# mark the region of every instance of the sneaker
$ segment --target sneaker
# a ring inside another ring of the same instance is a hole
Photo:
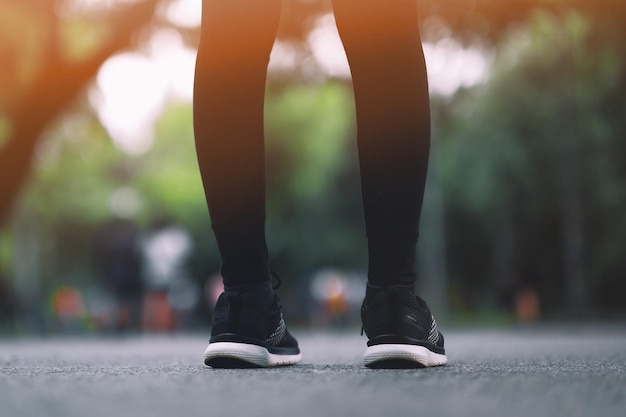
[[[227,288],[219,297],[214,310],[212,331],[209,344],[204,353],[204,363],[208,366],[216,368],[245,368],[266,367],[295,364],[300,361],[302,357],[296,340],[288,331],[282,316],[279,299],[268,283],[261,286],[251,286],[231,288]]]
[[[414,286],[396,286],[376,287],[368,285],[367,293],[362,305],[361,313],[364,331],[369,339],[364,357],[365,366],[371,368],[417,368],[437,366],[447,364],[447,359],[445,355],[443,335],[438,331],[436,322],[425,301],[415,295]]]

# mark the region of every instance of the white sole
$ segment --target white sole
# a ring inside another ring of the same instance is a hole
[[[205,362],[217,359],[232,359],[249,363],[255,366],[262,367],[282,366],[295,364],[301,361],[302,354],[292,355],[286,355],[272,354],[265,347],[250,344],[230,342],[216,342],[208,345],[204,353],[204,358]]]
[[[430,367],[443,365],[447,363],[447,357],[443,354],[439,354],[431,351],[425,347],[416,345],[400,344],[381,344],[368,347],[364,355],[364,362],[365,366],[373,366],[378,362],[382,363],[385,361],[406,361],[410,363],[415,363],[424,367]]]

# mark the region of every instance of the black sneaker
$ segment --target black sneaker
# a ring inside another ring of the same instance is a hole
[[[417,368],[437,366],[447,364],[447,359],[445,355],[443,335],[438,331],[436,322],[425,301],[415,295],[414,286],[396,286],[376,287],[368,285],[367,293],[362,305],[361,313],[364,330],[369,339],[364,357],[364,365],[371,368]]]
[[[260,286],[252,286],[228,288],[220,295],[214,310],[213,323],[210,342],[204,353],[204,364],[216,368],[246,368],[265,367],[294,364],[300,361],[302,357],[296,340],[287,329],[282,315],[278,297],[272,290],[271,285],[267,283]]]

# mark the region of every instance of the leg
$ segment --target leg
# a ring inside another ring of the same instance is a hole
[[[425,302],[415,296],[415,256],[419,222],[427,170],[430,135],[430,119],[427,77],[419,30],[416,0],[332,0],[338,29],[346,51],[352,74],[357,117],[357,135],[369,260],[367,293],[362,308],[363,325],[369,340],[364,363],[371,367],[416,367],[439,365],[446,362],[443,339]]]
[[[357,115],[358,142],[365,220],[369,251],[369,282],[375,285],[398,284],[413,285],[416,279],[414,267],[418,227],[427,169],[430,134],[429,98],[426,71],[419,33],[416,0],[333,0],[338,28],[351,66]]]
[[[265,165],[263,127],[263,110],[267,67],[279,20],[281,0],[204,0],[201,38],[197,58],[194,97],[194,125],[199,164],[213,228],[222,258],[222,274],[226,286],[242,285],[269,281],[268,255],[265,239]]]
[[[205,352],[205,364],[214,367],[255,367],[294,364],[301,358],[297,342],[286,329],[278,299],[271,289],[265,233],[265,163],[263,129],[263,110],[267,67],[280,16],[281,0],[204,0],[201,38],[196,67],[194,98],[194,126],[199,163],[213,228],[222,259],[222,273],[225,289],[215,305],[210,343]]]

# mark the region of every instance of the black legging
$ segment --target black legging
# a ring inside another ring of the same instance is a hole
[[[368,279],[371,285],[410,284],[415,282],[415,250],[428,160],[430,133],[429,101],[426,72],[418,25],[417,0],[333,0],[335,18],[351,69],[356,107],[359,157],[369,261]],[[222,259],[222,275],[226,286],[260,283],[269,280],[268,252],[265,240],[265,166],[263,112],[267,67],[279,21],[281,0],[203,0],[202,32],[196,65],[194,103],[194,125],[199,163],[212,224]]]

